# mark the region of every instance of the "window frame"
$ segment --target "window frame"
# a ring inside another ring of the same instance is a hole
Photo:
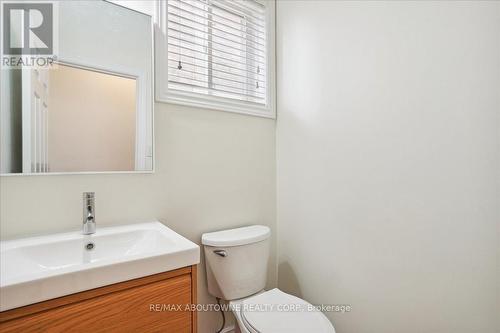
[[[276,119],[276,92],[275,69],[275,0],[252,0],[258,2],[266,7],[266,47],[267,51],[266,58],[267,63],[266,74],[266,105],[260,105],[256,103],[235,100],[227,98],[196,93],[174,90],[168,88],[168,43],[167,0],[159,0],[158,7],[158,23],[155,30],[155,51],[156,81],[155,94],[157,102],[161,102],[209,109]]]

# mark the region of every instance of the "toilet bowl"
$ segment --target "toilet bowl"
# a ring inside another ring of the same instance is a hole
[[[268,291],[264,290],[266,281],[270,250],[269,245],[270,230],[267,226],[254,225],[245,227],[203,234],[202,239],[205,255],[208,290],[211,295],[228,301],[238,324],[237,331],[244,333],[301,333],[305,332],[324,333],[335,333],[334,327],[324,314],[309,303],[302,299],[284,292],[276,288]]]
[[[243,333],[302,333],[306,332],[323,333],[335,333],[334,327],[324,314],[317,310],[309,303],[299,298],[284,292],[276,288],[242,300],[230,301],[230,306],[237,320],[240,332]]]

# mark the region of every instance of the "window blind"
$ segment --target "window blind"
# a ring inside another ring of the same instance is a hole
[[[266,18],[266,7],[255,0],[167,0],[168,82],[168,89],[213,96],[259,104],[266,105],[267,87]]]

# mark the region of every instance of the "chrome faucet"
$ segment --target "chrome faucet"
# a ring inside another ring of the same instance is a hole
[[[83,224],[82,233],[86,235],[92,234],[96,232],[95,211],[95,192],[83,192]]]

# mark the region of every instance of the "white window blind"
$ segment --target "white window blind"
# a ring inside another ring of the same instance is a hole
[[[225,99],[244,102],[259,106],[265,106],[268,102],[268,67],[266,21],[266,7],[260,2],[253,0],[167,0],[167,33],[168,90],[193,93],[197,95],[219,97]]]

